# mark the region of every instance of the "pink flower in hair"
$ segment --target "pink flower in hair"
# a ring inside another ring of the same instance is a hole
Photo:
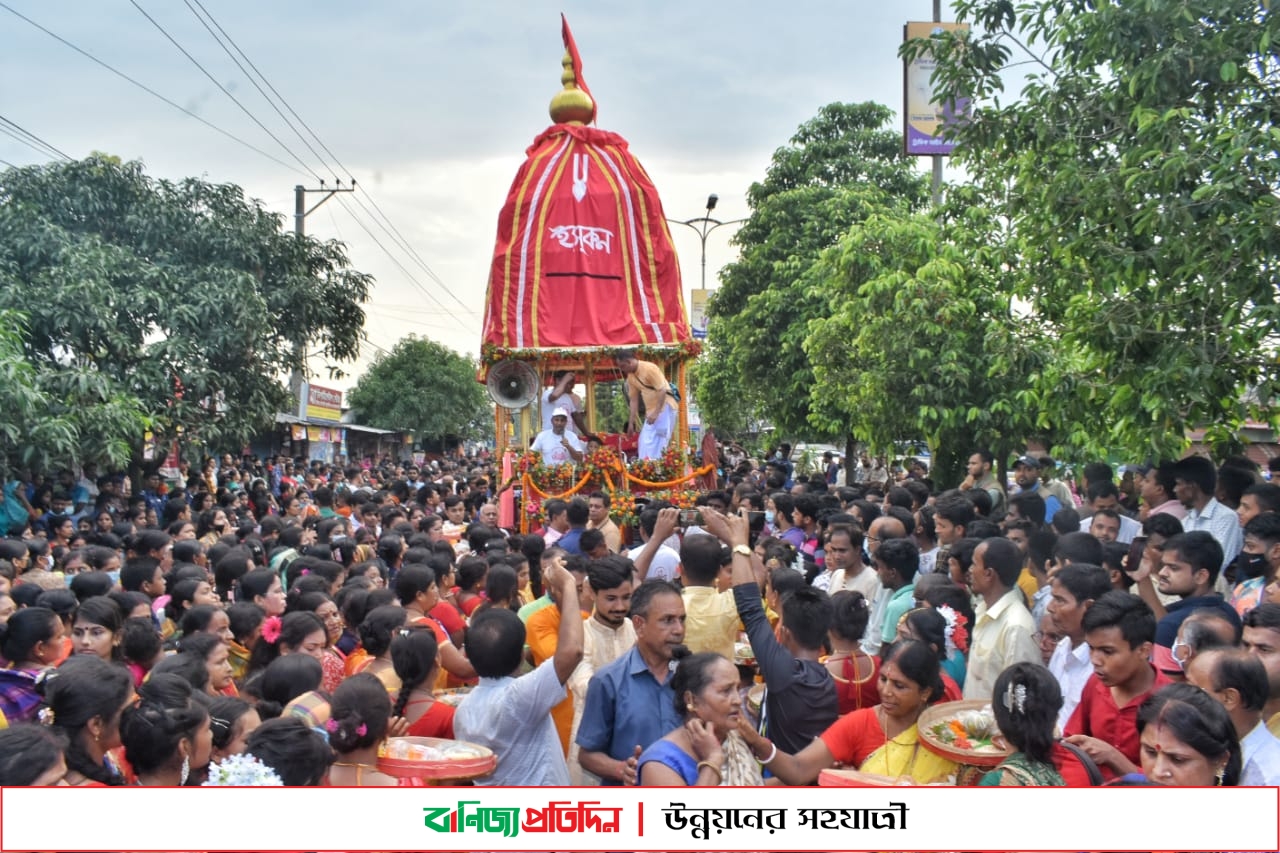
[[[262,627],[261,636],[267,642],[274,645],[279,638],[281,633],[282,625],[281,619],[277,616],[273,615],[265,619]]]

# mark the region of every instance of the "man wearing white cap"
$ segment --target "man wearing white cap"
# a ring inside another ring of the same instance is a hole
[[[554,410],[551,419],[551,429],[545,429],[538,434],[532,445],[532,449],[540,453],[545,464],[552,465],[581,461],[585,447],[577,435],[572,431],[567,429],[571,414],[567,408],[559,407]]]

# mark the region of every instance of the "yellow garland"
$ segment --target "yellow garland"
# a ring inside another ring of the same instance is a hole
[[[591,472],[586,473],[574,486],[562,493],[558,494],[549,494],[541,490],[533,481],[530,475],[526,472],[524,476],[524,485],[541,498],[550,500],[553,499],[563,499],[571,496],[577,493],[584,487],[591,477]]]
[[[631,475],[618,460],[614,467],[623,477],[625,481],[652,489],[665,489],[694,480],[715,470],[715,465],[707,465],[679,478],[661,482],[648,481]],[[522,482],[525,488],[543,499],[550,500],[567,498],[580,492],[595,472],[589,471],[573,486],[560,494],[550,494],[539,488],[527,471],[522,476]],[[528,513],[521,512],[520,530],[523,535],[528,532]],[[614,485],[607,469],[601,469],[601,473],[610,491],[614,491]]]
[[[707,465],[702,468],[695,470],[688,474],[668,481],[658,482],[647,481],[633,476],[623,468],[623,472],[628,482],[653,489],[669,488],[692,480],[716,470],[714,465]]]

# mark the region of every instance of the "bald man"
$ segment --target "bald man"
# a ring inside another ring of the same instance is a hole
[[[1280,740],[1269,732],[1263,721],[1263,713],[1269,693],[1266,669],[1258,658],[1246,650],[1237,648],[1215,648],[1200,652],[1186,667],[1187,681],[1209,693],[1226,709],[1238,734],[1242,753],[1242,767],[1240,782],[1242,786],[1280,786]]]
[[[862,648],[867,654],[874,655],[878,654],[881,646],[886,616],[894,591],[883,587],[874,600],[868,625],[861,643]],[[866,535],[866,545],[874,566],[875,557],[882,543],[888,540],[906,538],[906,530],[901,521],[891,516],[881,516],[872,521]]]

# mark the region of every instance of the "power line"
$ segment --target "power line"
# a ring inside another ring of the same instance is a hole
[[[197,60],[157,21],[135,0],[128,1],[149,21],[190,61],[220,90],[275,142],[291,156],[307,171],[318,180],[322,180],[295,152],[286,145],[273,133],[250,111]]]
[[[444,322],[435,322],[404,316],[404,312],[397,312],[385,310],[365,305],[364,309],[366,313],[378,318],[382,321],[391,322],[407,323],[416,328],[426,328],[444,331],[457,331],[457,325]],[[429,316],[443,321],[447,319],[438,312],[423,312]]]
[[[27,143],[23,138],[17,137],[18,141],[23,142],[30,147],[36,147],[32,142],[36,143],[44,149],[41,153],[51,152],[58,157],[68,161],[73,159],[56,147],[4,116],[0,115],[0,125],[7,126],[11,131],[15,131],[22,136],[33,141]],[[9,132],[10,137],[15,135]]]
[[[438,299],[396,258],[359,217],[354,214],[351,209],[341,197],[335,197],[352,218],[387,256],[422,293],[438,305],[441,310],[452,315]]]
[[[417,252],[399,230],[387,214],[383,213],[383,210],[369,193],[364,193],[369,202],[387,223],[382,231],[387,231],[388,226],[394,234],[393,238],[399,238],[399,244],[407,254],[421,266],[423,272],[425,272],[431,280],[443,288],[445,293],[452,297],[454,302],[461,306],[463,310],[467,310],[467,306],[449,286],[444,283],[444,279],[435,274],[435,270],[431,269]],[[352,200],[364,207],[358,195],[352,196]],[[374,222],[378,222],[378,218],[370,213],[366,206],[365,213],[369,213]]]
[[[317,160],[324,164],[324,160],[311,144],[275,104],[258,83],[253,76],[249,73],[210,25],[196,10],[189,0],[184,0],[188,8],[214,39],[242,73],[254,86],[276,113],[287,125]],[[210,21],[216,24],[210,15]],[[217,27],[220,32],[222,27]]]
[[[351,173],[324,143],[315,132],[289,104],[233,39],[208,11],[199,0],[194,0],[195,5],[202,11],[209,21],[253,70],[265,85],[275,96],[289,113],[307,130],[320,146],[339,167],[351,180]],[[318,160],[325,161],[316,155]]]
[[[150,22],[190,61],[212,82],[246,114],[250,119],[267,133],[275,141],[305,168],[312,172],[312,175],[323,184],[323,181],[318,174],[311,170],[299,156],[287,146],[273,133],[242,103],[225,87],[189,52],[179,44],[175,38],[153,17],[135,0],[130,0],[130,3]],[[325,166],[324,160],[296,128],[271,100],[243,66],[227,48],[210,27],[196,12],[188,2],[188,7],[214,39],[235,63],[242,73],[249,77],[250,81],[268,102],[280,117],[303,142],[311,152]],[[387,255],[414,283],[423,293],[431,298],[439,304],[441,309],[451,314],[439,300],[433,295],[415,278],[409,272],[403,265],[399,263],[385,246],[366,228],[362,222],[357,218],[356,220],[375,242]],[[427,266],[428,273],[465,309],[467,307],[447,287]],[[379,222],[377,218],[370,214],[371,219],[390,236],[391,232]],[[413,251],[411,247],[406,247],[410,255],[418,258],[419,263],[426,267],[425,262]],[[216,26],[216,22],[202,5],[201,9]],[[344,204],[344,208],[355,218],[355,214]],[[363,202],[358,202],[367,213],[369,208],[364,207]],[[397,246],[403,250],[407,245],[405,246]],[[219,25],[218,30],[223,31]],[[390,226],[394,230],[394,224]],[[257,72],[260,76],[262,72]],[[295,112],[291,108],[290,112]],[[403,240],[402,235],[399,239]],[[275,91],[273,86],[272,90]],[[370,200],[372,204],[372,198]]]
[[[0,2],[0,7],[26,22],[67,47],[121,78],[220,134],[291,171],[307,176],[308,172],[303,171],[216,125],[123,72],[22,14],[4,2]]]
[[[0,163],[7,166],[11,168],[20,168],[16,165],[6,160],[0,159]]]
[[[29,148],[37,152],[43,157],[50,157],[49,152],[41,148],[4,127],[0,127],[0,133]]]
[[[306,123],[271,84],[264,75],[205,7],[197,0],[193,6],[191,0],[184,0],[188,8],[210,35],[214,39],[242,73],[246,76],[279,117],[302,142],[310,152],[321,164],[327,171],[336,172],[281,110],[254,77],[255,73],[275,96],[298,120],[342,169],[351,175],[332,152]],[[379,240],[372,233],[344,201],[340,198],[344,208],[370,237],[375,243],[401,270],[414,284],[418,289],[438,304],[443,311],[452,316],[440,301],[433,295],[401,264],[384,244]],[[129,1],[168,38],[189,59],[212,81],[245,112],[249,113],[248,109],[232,96],[230,92],[220,85],[207,70],[202,67],[193,57],[174,40],[154,18],[147,14],[135,0]],[[462,303],[427,266],[426,264],[400,236],[401,243],[397,243],[397,247],[406,252],[410,257],[414,257],[427,271],[462,306]],[[369,215],[373,222],[377,225],[395,241],[395,237],[368,209],[360,200],[356,199],[361,208]],[[266,128],[257,118],[250,114],[251,118],[260,126]],[[253,70],[253,75],[246,69],[245,64],[249,65]],[[236,56],[236,52],[245,60],[242,64]],[[229,48],[228,43],[234,47],[235,53]],[[290,151],[293,156],[301,162],[297,155]],[[323,183],[318,174],[314,176],[318,179]],[[197,6],[201,12],[195,11]],[[353,187],[356,182],[352,179]],[[371,197],[369,202],[374,203]],[[393,230],[395,225],[390,225]],[[461,322],[461,318],[455,318]],[[272,134],[273,139],[277,138]]]
[[[316,141],[338,168],[334,170],[305,139],[297,129],[271,100],[235,56],[230,56],[237,66],[250,80],[269,103],[326,169],[336,174],[339,169],[347,175],[352,184],[357,185],[351,172],[279,92],[199,0],[183,0],[208,31],[210,23],[244,60],[280,103]],[[385,213],[366,189],[360,187],[378,215],[369,210],[356,194],[352,198],[392,241],[424,270],[427,276],[442,288],[463,310],[468,310],[466,305],[431,268]],[[225,52],[231,53],[218,35],[209,30]],[[193,2],[208,19],[207,24],[192,6]]]

